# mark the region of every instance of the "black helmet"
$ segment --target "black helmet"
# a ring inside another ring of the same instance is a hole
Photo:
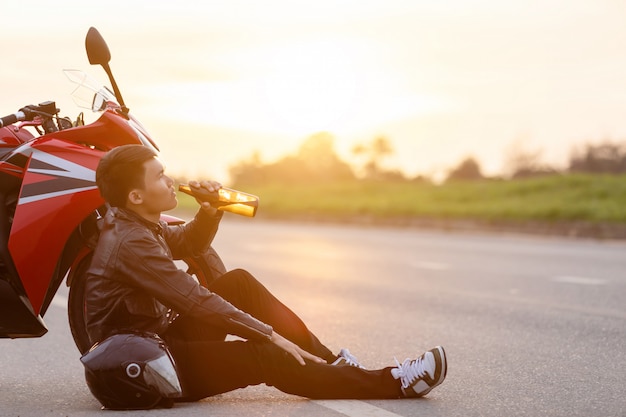
[[[182,393],[173,359],[163,340],[156,335],[148,334],[117,334],[110,337],[101,342],[96,344],[84,355],[80,359],[84,366],[87,385],[94,396],[106,409],[146,409],[156,407],[170,407],[174,404],[172,398],[180,397]]]

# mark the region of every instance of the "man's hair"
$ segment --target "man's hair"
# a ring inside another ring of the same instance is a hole
[[[96,183],[102,196],[111,206],[120,207],[125,207],[128,195],[131,190],[135,188],[144,188],[145,184],[144,182],[145,170],[144,163],[157,156],[152,149],[142,145],[125,145],[115,148],[104,155],[99,164],[96,171]]]

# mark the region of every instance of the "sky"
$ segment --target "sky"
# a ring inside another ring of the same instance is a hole
[[[111,66],[128,107],[138,117],[159,145],[169,173],[182,176],[210,177],[228,183],[228,167],[258,151],[267,163],[294,152],[307,137],[324,130],[334,135],[336,152],[349,161],[352,147],[383,135],[396,150],[385,162],[409,175],[440,176],[469,155],[477,159],[488,176],[506,172],[508,156],[516,152],[539,152],[543,161],[554,166],[565,166],[572,150],[586,143],[626,140],[626,3],[621,0],[526,0],[522,1],[468,0],[426,1],[414,0],[283,0],[175,1],[112,0],[105,2],[31,0],[4,4],[0,36],[3,54],[0,70],[0,113],[8,114],[32,102],[55,100],[62,114],[75,118],[79,111],[68,96],[73,88],[61,72],[66,68],[81,69],[108,85],[104,71],[88,64],[83,42],[89,26],[95,26],[107,41],[112,55]]]

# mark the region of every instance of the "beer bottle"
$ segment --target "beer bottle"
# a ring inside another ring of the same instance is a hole
[[[223,187],[220,188],[217,193],[212,193],[204,188],[198,187],[192,187],[187,184],[180,184],[178,190],[196,198],[201,201],[209,202],[216,209],[250,217],[254,217],[257,211],[259,198],[251,194]]]

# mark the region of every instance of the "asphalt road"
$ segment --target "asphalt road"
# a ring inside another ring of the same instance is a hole
[[[105,412],[109,415],[264,416],[606,416],[626,416],[626,243],[470,233],[428,232],[409,230],[273,223],[251,220],[224,221],[215,245],[229,268],[242,267],[251,271],[309,324],[310,328],[334,351],[346,346],[368,367],[383,367],[416,355],[441,343],[448,353],[449,369],[447,380],[423,399],[378,401],[313,401],[285,394],[265,386],[251,387],[190,404],[179,404],[172,410],[154,410],[147,412]],[[67,327],[66,288],[62,288],[45,318],[50,333],[39,339],[0,340],[0,416],[94,416],[103,414],[85,386],[79,356]]]

